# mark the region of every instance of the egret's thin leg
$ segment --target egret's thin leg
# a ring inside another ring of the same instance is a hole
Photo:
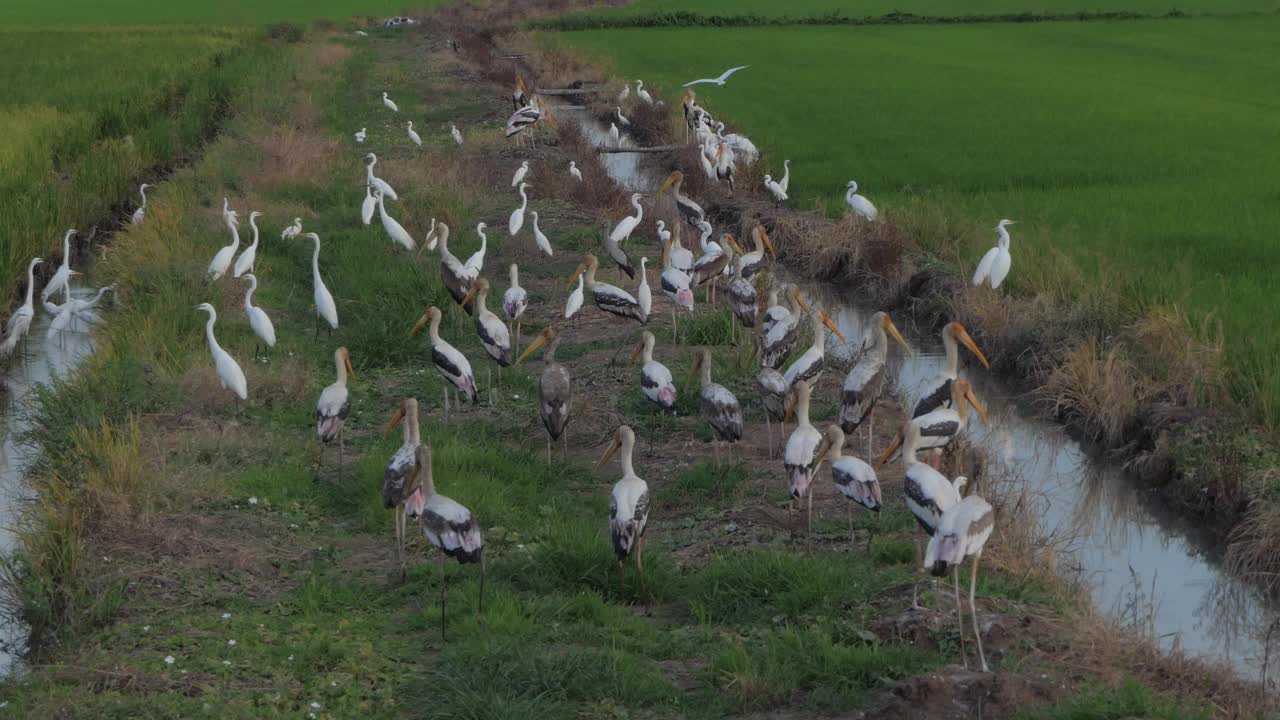
[[[965,647],[962,605],[958,576],[959,564],[953,567],[953,581],[956,606],[962,663],[965,669],[968,670],[967,655]]]

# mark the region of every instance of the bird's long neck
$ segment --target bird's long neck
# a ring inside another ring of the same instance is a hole
[[[34,268],[37,263],[34,259],[33,261],[29,263],[27,275],[28,275],[28,280],[26,290],[25,305],[30,306],[33,304],[34,274]]]
[[[250,284],[246,292],[244,301],[246,309],[252,308],[252,298],[257,286],[256,276],[250,275]]]
[[[340,351],[335,353],[335,363],[337,379],[335,383],[344,387],[347,383],[347,372],[343,353]]]
[[[527,207],[528,198],[525,189],[522,184],[519,190],[522,200],[521,210],[524,211]]]
[[[209,316],[206,323],[206,335],[207,341],[211,348],[216,351],[221,349],[214,334],[214,327],[216,320],[216,312],[212,310],[209,310]]]
[[[633,198],[631,203],[637,214],[635,215],[638,223],[643,217],[643,209],[640,203],[638,198]]]
[[[426,496],[430,497],[437,494],[433,478],[433,473],[430,460],[420,467],[418,473],[419,481]]]
[[[482,242],[481,247],[479,252],[483,254],[487,251],[487,237],[486,233],[482,230],[477,230]]]
[[[107,291],[111,290],[111,286],[105,286],[99,289],[93,300],[87,302],[83,307],[86,309],[95,307],[100,301]]]
[[[1004,225],[997,226],[998,242],[1000,246],[1006,249],[1008,248],[1011,240],[1009,233]]]
[[[318,259],[320,254],[320,241],[317,236],[314,240],[313,263],[313,272],[314,276],[319,277],[320,272],[318,263]]]
[[[140,188],[141,199],[142,198],[141,206],[145,208],[147,202],[146,191],[146,187],[144,186]]]
[[[632,460],[634,445],[634,437],[629,435],[623,438],[620,455],[621,455],[620,461],[623,472],[624,478],[636,478],[637,476],[634,470]]]
[[[645,258],[641,258],[641,266],[642,284],[647,284],[647,257],[643,257]]]
[[[908,431],[904,431],[903,445],[901,449],[903,467],[907,468],[918,462],[916,452],[919,440],[918,433],[913,424]]]
[[[642,359],[645,364],[653,362],[653,353],[654,341],[651,336],[646,336],[643,344],[642,355]]]
[[[824,332],[825,328],[820,318],[814,315],[813,326],[814,338],[812,348],[819,351],[824,351],[826,339]]]
[[[441,343],[439,332],[440,319],[441,317],[439,314],[435,314],[431,319],[429,326],[429,336],[433,345]]]
[[[804,427],[812,427],[809,419],[810,395],[810,391],[802,391],[797,393],[797,399],[795,413],[798,425]]]
[[[519,287],[518,266],[513,264],[510,269],[510,283],[513,288]]]
[[[239,247],[240,239],[238,234],[238,230],[234,221],[230,216],[227,216],[226,221],[227,226],[230,230],[233,236],[233,240],[229,247],[235,248]]]
[[[406,419],[411,429],[411,431],[407,438],[408,442],[415,446],[419,445],[421,441],[419,407],[416,399],[410,401]]]
[[[595,283],[595,273],[597,265],[596,263],[588,263],[584,273],[586,287],[594,287]]]
[[[944,373],[949,377],[953,378],[957,376],[958,372],[958,346],[952,330],[949,327],[942,335],[944,345],[945,359]]]
[[[475,303],[479,310],[479,314],[489,314],[487,307],[487,298],[490,291],[486,288],[481,288],[476,292]]]
[[[701,375],[701,384],[704,386],[710,385],[712,381],[711,376],[711,358],[708,354],[704,356],[700,369]]]
[[[829,452],[829,460],[833,464],[842,458],[842,447],[844,443],[844,434],[841,432],[832,436],[831,448]]]
[[[69,242],[71,237],[74,233],[74,230],[70,230],[64,235],[63,248],[63,266],[69,267],[70,257]]]
[[[253,236],[252,244],[255,248],[257,246],[259,239],[259,230],[256,224],[256,220],[255,216],[251,214],[249,221],[252,231],[252,238]]]

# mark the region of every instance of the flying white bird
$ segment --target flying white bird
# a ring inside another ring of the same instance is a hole
[[[583,176],[580,170],[576,165],[576,161],[571,161],[569,167],[569,172],[572,177],[579,182],[583,182]]]
[[[249,221],[252,231],[252,243],[236,260],[233,271],[233,277],[239,278],[247,272],[252,272],[254,267],[259,239],[259,231],[256,225],[256,218],[263,213],[253,210],[250,214]]]
[[[151,185],[143,183],[140,187],[140,192],[142,200],[141,204],[134,212],[131,218],[131,224],[138,224],[142,222],[145,216],[145,211],[147,203],[146,190]]]
[[[529,170],[529,163],[526,159],[521,164],[514,174],[511,184],[513,188],[518,187],[524,179]]]
[[[869,221],[875,221],[878,216],[878,212],[874,205],[865,197],[857,193],[858,183],[851,180],[847,185],[847,190],[845,199],[851,210]]]
[[[420,136],[413,128],[413,123],[411,120],[407,122],[407,133],[410,140],[416,145],[420,147],[422,146],[422,141]]]
[[[222,388],[229,390],[241,400],[247,400],[247,383],[243,372],[239,365],[218,343],[214,334],[214,328],[217,318],[216,311],[213,306],[206,302],[194,308],[209,312],[209,317],[206,324],[206,338]]]
[[[255,274],[249,273],[242,277],[251,283],[244,298],[244,308],[251,327],[257,337],[269,348],[273,348],[276,343],[276,338],[273,324],[269,317],[261,307],[252,304],[252,298],[258,286],[258,282]]]
[[[460,146],[463,144],[463,137],[461,133],[458,129],[455,124],[451,124],[451,135],[455,143]]]
[[[689,87],[698,84],[714,84],[720,86],[724,86],[730,76],[740,70],[748,68],[750,66],[737,66],[726,71],[717,78],[698,79],[685,84],[683,87]]]
[[[382,92],[383,105],[394,112],[398,112],[398,107],[396,103],[389,98],[387,92]]]
[[[367,137],[367,132],[365,127],[362,127],[361,130],[355,133],[354,137],[357,143],[364,143]]]
[[[995,229],[998,234],[998,243],[984,255],[973,277],[973,286],[980,286],[987,281],[993,289],[999,288],[1011,269],[1010,238],[1006,226],[1016,224],[1015,220],[1002,219]]]

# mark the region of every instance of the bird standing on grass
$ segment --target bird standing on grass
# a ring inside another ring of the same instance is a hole
[[[378,200],[372,195],[372,186],[366,183],[366,196],[362,203],[361,212],[361,219],[363,224],[367,226],[371,224],[372,217],[378,206]]]
[[[1016,224],[1015,220],[1002,219],[995,229],[998,235],[998,245],[989,250],[980,262],[973,278],[973,286],[980,286],[987,281],[992,289],[998,289],[1007,276],[1011,266],[1010,243],[1010,236],[1006,228],[1009,225]]]
[[[0,357],[9,356],[15,349],[17,344],[28,332],[34,316],[33,294],[34,290],[34,268],[43,262],[42,258],[36,257],[31,260],[28,265],[25,301],[9,318],[6,325],[6,335],[0,346]]]
[[[450,252],[448,245],[450,231],[448,225],[441,222],[436,225],[435,236],[438,243],[442,281],[455,303],[461,304],[463,300],[469,293],[472,277],[465,264]],[[472,308],[469,304],[462,307],[468,314],[472,314]]]
[[[367,136],[367,132],[365,127],[362,127],[359,131],[354,134],[354,140],[359,144],[363,144]]]
[[[351,378],[355,379],[355,373],[351,364],[349,350],[345,347],[340,347],[335,352],[334,356],[336,375],[336,381],[321,392],[316,409],[317,433],[322,445],[331,445],[336,439],[338,443],[339,469],[340,478],[343,470],[344,436],[345,422],[350,412],[351,402],[347,385],[349,372]]]
[[[857,193],[858,183],[851,180],[847,185],[846,202],[852,211],[866,220],[873,222],[878,218],[878,211],[874,205],[865,197]]]
[[[719,442],[735,443],[741,440],[743,433],[743,417],[740,404],[735,396],[724,386],[713,382],[711,376],[711,353],[709,349],[703,349],[690,371],[690,381],[695,372],[700,372],[701,388],[700,393],[703,416],[714,431],[712,443],[717,469],[721,464]]]
[[[385,205],[385,195],[378,191],[377,196],[377,206],[380,218],[385,231],[391,241],[409,251],[413,251],[416,247],[414,239],[401,224],[388,214]]]
[[[406,516],[405,505],[407,499],[419,489],[414,483],[416,479],[416,463],[417,449],[421,444],[418,401],[410,396],[402,400],[384,430],[384,438],[399,422],[404,421],[403,444],[393,455],[384,472],[382,495],[385,509],[393,510],[395,523],[396,557],[402,581],[406,573],[406,562],[404,552]]]
[[[810,544],[812,540],[812,483],[819,458],[818,448],[823,436],[811,423],[809,417],[811,390],[807,382],[801,379],[792,386],[793,401],[787,415],[795,414],[796,428],[788,438],[784,452],[784,468],[786,472],[790,499],[789,514],[793,513],[796,500],[807,499],[808,533]]]
[[[468,274],[469,279],[473,281],[479,276],[482,271],[485,258],[487,251],[487,235],[485,231],[487,224],[483,222],[477,224],[476,231],[481,240],[481,247],[467,259],[463,264]],[[464,299],[461,303],[464,307],[471,307]]]
[[[398,112],[398,107],[396,103],[389,98],[388,93],[384,91],[382,94],[382,98],[384,106],[394,112]]]
[[[640,382],[642,394],[651,403],[651,407],[657,410],[660,416],[673,410],[676,402],[677,392],[670,369],[653,358],[653,350],[655,343],[654,335],[646,330],[631,357],[629,364],[635,362],[638,357],[642,359]]]
[[[530,166],[528,160],[522,162],[515,172],[510,186],[514,188],[519,186],[527,175]]]
[[[535,243],[539,250],[551,258],[554,254],[551,244],[548,238],[540,229],[538,224],[539,218],[537,211],[530,211],[532,222],[532,226]]]
[[[231,267],[240,243],[237,227],[237,221],[234,212],[224,213],[224,219],[228,228],[232,234],[232,242],[218,251],[208,266],[207,275],[208,282],[215,282],[227,272]]]
[[[523,314],[528,306],[528,292],[519,284],[519,272],[517,264],[511,263],[509,270],[509,286],[504,293],[502,305],[509,331],[515,323],[515,349],[519,348],[520,332],[520,322]]]
[[[527,183],[520,183],[518,190],[522,200],[521,205],[512,212],[509,218],[509,234],[513,237],[517,235],[523,226],[525,213],[528,206],[528,198],[526,191],[529,186]]]
[[[282,240],[286,240],[291,239],[299,235],[302,231],[302,222],[300,218],[296,217],[291,225],[287,226],[282,230],[281,237]]]
[[[366,157],[369,161],[366,170],[366,180],[367,184],[372,185],[375,192],[380,192],[393,201],[398,201],[398,195],[389,183],[382,179],[375,176],[372,170],[379,160],[374,153],[369,153]],[[298,232],[301,231],[300,221],[295,221],[298,225]]]
[[[948,569],[952,570],[959,628],[960,632],[962,660],[966,670],[968,666],[963,643],[964,629],[958,577],[959,567],[968,556],[973,558],[969,592],[969,601],[974,634],[980,660],[982,672],[989,672],[982,645],[982,640],[976,613],[975,592],[979,561],[986,541],[990,538],[994,527],[994,509],[983,497],[971,494],[944,512],[925,553],[925,564],[935,577],[944,577]],[[956,478],[959,483],[964,478]]]
[[[321,243],[318,234],[311,232],[305,236],[314,242],[314,247],[312,264],[313,274],[313,297],[317,313],[316,336],[318,337],[320,320],[324,320],[330,326],[330,333],[338,328],[339,324],[335,301],[324,282],[320,272],[319,261]]]
[[[240,400],[247,400],[247,384],[244,373],[237,362],[219,345],[214,334],[214,328],[217,317],[215,308],[208,303],[203,303],[194,309],[207,311],[209,315],[206,325],[206,338],[220,383],[223,388],[230,391]]]
[[[554,359],[554,354],[559,344],[559,337],[554,326],[548,326],[529,346],[514,364],[518,365],[540,347],[546,344],[547,348],[544,354],[544,365],[539,384],[539,410],[541,419],[548,436],[547,443],[547,464],[551,464],[551,443],[556,440],[562,440],[562,463],[567,459],[567,429],[572,407],[572,392],[570,376],[568,370]]]
[[[248,273],[242,277],[250,283],[244,298],[244,308],[251,327],[258,339],[269,348],[274,348],[276,340],[273,324],[266,312],[260,307],[252,304],[252,298],[258,286],[256,275]],[[255,348],[255,359],[258,353]]]
[[[487,298],[490,291],[489,280],[479,277],[473,284],[471,291],[465,300],[464,304],[474,298],[476,311],[475,316],[476,331],[485,352],[500,368],[510,366],[512,359],[512,349],[511,338],[505,323],[495,314],[487,309]]]
[[[479,563],[480,567],[480,586],[477,619],[483,612],[485,569],[482,551],[482,539],[479,524],[467,508],[453,500],[436,492],[432,468],[432,452],[429,445],[419,445],[416,450],[416,489],[406,503],[406,512],[417,518],[425,538],[440,550],[441,586],[441,634],[444,641],[446,633],[447,580],[445,565],[445,557],[453,557],[461,564]]]
[[[643,588],[643,571],[642,558],[644,537],[650,508],[650,498],[647,483],[636,474],[632,462],[636,436],[629,426],[623,425],[618,428],[613,442],[596,466],[597,471],[604,466],[620,448],[623,477],[614,484],[610,497],[609,510],[609,531],[618,564],[620,597],[626,593],[623,583],[623,561],[635,550],[637,572]]]
[[[139,224],[144,220],[147,203],[146,190],[151,185],[144,183],[138,188],[142,199],[140,205],[134,212],[131,217],[131,224],[135,225]]]
[[[431,357],[433,365],[442,378],[460,392],[473,404],[478,401],[478,392],[473,372],[470,363],[464,355],[440,336],[439,327],[442,314],[438,308],[431,306],[411,329],[410,336],[414,335],[425,325],[429,324],[429,336],[431,347]],[[444,407],[447,418],[449,408],[447,386],[441,386],[444,393]]]
[[[463,145],[463,137],[461,133],[455,124],[451,124],[451,136],[457,146]]]
[[[248,272],[253,272],[259,240],[259,230],[256,224],[256,218],[263,214],[258,211],[251,211],[249,218],[249,222],[252,232],[252,244],[242,252],[236,260],[233,271],[233,277],[238,278]]]
[[[832,478],[837,489],[847,500],[846,507],[850,542],[854,540],[852,513],[852,505],[856,503],[873,512],[879,513],[882,505],[882,497],[880,485],[874,470],[867,462],[855,457],[842,455],[842,451],[845,440],[845,434],[838,424],[831,424],[828,429],[822,448],[819,452],[818,464],[829,455]],[[868,536],[868,553],[871,546],[871,540]]]
[[[583,261],[569,280],[570,284],[585,274],[585,286],[591,293],[595,305],[602,311],[615,316],[634,320],[643,324],[647,321],[638,302],[631,294],[620,288],[609,284],[597,281],[595,277],[598,267],[598,260],[593,254],[584,255]]]
[[[640,263],[640,276],[636,296],[642,315],[647,319],[651,313],[652,307],[652,296],[647,277],[647,257],[643,257]]]

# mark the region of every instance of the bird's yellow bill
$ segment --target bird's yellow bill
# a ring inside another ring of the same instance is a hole
[[[764,247],[769,254],[771,258],[776,259],[776,253],[769,237],[763,226],[757,226],[756,230],[758,231]]]
[[[411,337],[417,334],[421,329],[423,327],[431,321],[431,314],[429,310],[415,323],[409,334]]]
[[[534,339],[516,361],[512,366],[517,366],[539,348],[543,346],[547,341],[549,331],[544,331]]]
[[[896,435],[894,441],[878,461],[877,466],[883,466],[902,445],[904,440],[903,432],[900,430]]]
[[[830,439],[824,436],[822,441],[815,455],[815,459],[812,465],[813,468],[818,468],[825,459],[833,445]]]
[[[801,295],[799,288],[793,288],[792,295],[798,306],[807,314],[811,312],[810,308]]]
[[[964,394],[966,398],[978,413],[985,424],[989,421],[985,410],[974,394],[971,387],[966,387]]]
[[[788,392],[789,398],[785,407],[783,422],[787,422],[791,420],[798,402],[798,394],[793,389]]]
[[[643,351],[645,342],[641,341],[631,355],[628,364],[628,368],[639,358]]]
[[[914,354],[914,350],[910,346],[905,340],[896,326],[888,315],[884,315],[883,327],[890,335],[896,341],[910,354]]]
[[[731,234],[726,233],[723,238],[734,253],[740,255],[744,254],[742,247],[737,242],[735,237]]]
[[[980,350],[965,328],[959,323],[955,323],[955,329],[954,334],[957,340],[961,343],[975,355],[986,368],[991,369],[988,360]]]
[[[660,194],[672,186],[678,179],[682,177],[678,171],[670,174],[659,189],[658,193]]]
[[[468,293],[460,303],[460,306],[465,307],[470,303],[477,293],[479,288],[480,283],[476,282],[472,284]]]
[[[356,379],[356,373],[352,365],[349,352],[344,352],[343,357],[345,367],[347,372],[351,379]]]
[[[406,416],[406,412],[405,403],[402,401],[384,429],[384,437],[402,421]]]
[[[840,331],[830,316],[825,311],[820,309],[819,314],[821,320],[824,325],[843,342],[847,342],[845,338]]]
[[[621,446],[622,443],[620,435],[615,435],[614,441],[612,443],[605,453],[598,462],[595,469],[598,471],[601,468],[609,461]]]
[[[574,284],[578,279],[586,270],[586,264],[582,262],[568,280],[567,288],[572,288]]]

